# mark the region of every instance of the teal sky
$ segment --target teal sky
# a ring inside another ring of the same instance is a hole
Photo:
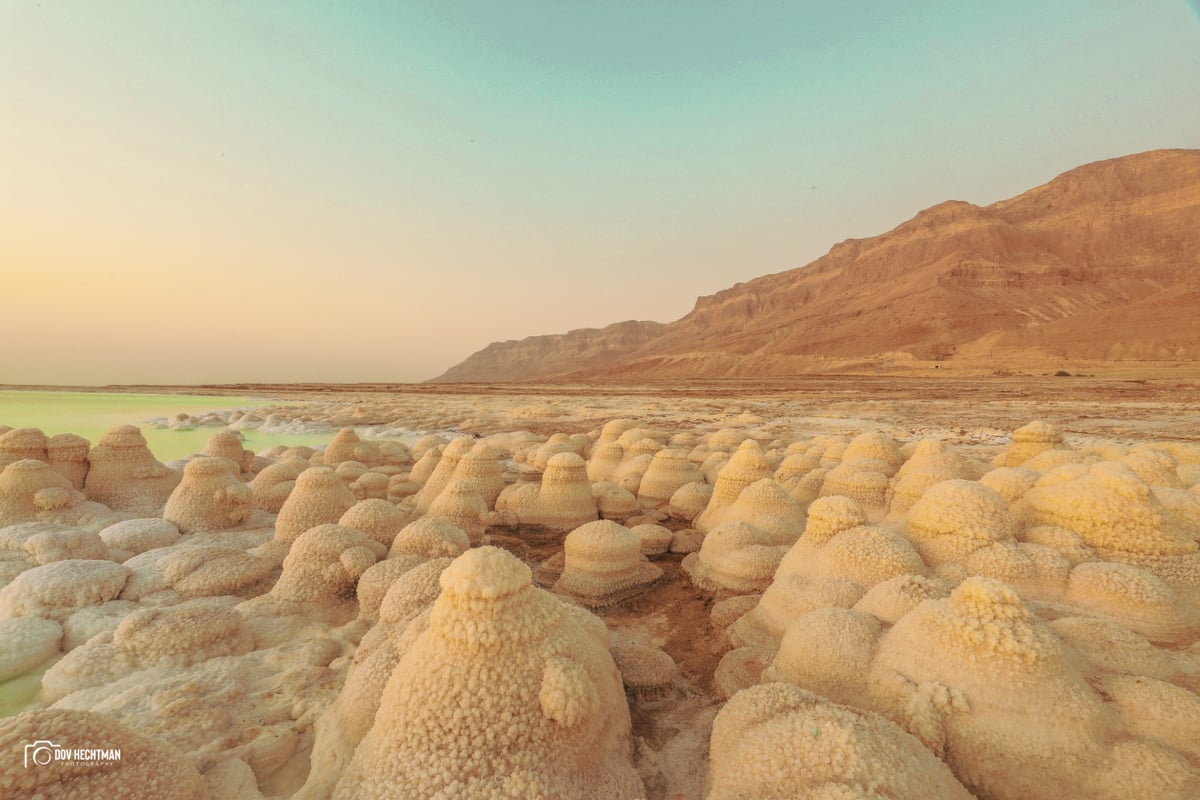
[[[1163,147],[1200,147],[1200,16],[1196,3],[1087,0],[988,3],[232,2],[0,0],[0,267],[6,291],[0,326],[0,383],[192,383],[218,381],[403,381],[429,378],[490,342],[638,318],[672,321],[689,311],[696,297],[763,274],[805,265],[841,239],[881,234],[924,208],[950,198],[986,204],[1021,192],[1081,163]]]

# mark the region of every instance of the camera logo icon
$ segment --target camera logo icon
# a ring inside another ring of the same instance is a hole
[[[30,744],[24,745],[25,768],[29,768],[31,764],[38,766],[45,766],[51,763],[54,758],[54,753],[59,746],[48,740],[38,740]]]

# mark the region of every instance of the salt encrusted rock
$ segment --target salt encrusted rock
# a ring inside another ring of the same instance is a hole
[[[673,683],[678,671],[675,661],[669,654],[658,648],[634,643],[613,645],[610,651],[621,676],[627,695],[639,705],[649,705],[670,698],[674,691]]]
[[[87,439],[74,434],[65,433],[50,437],[47,444],[47,454],[50,466],[68,479],[74,488],[81,490],[83,489],[89,465],[87,458],[91,445]]]
[[[419,438],[419,439],[410,445],[409,450],[411,456],[414,461],[420,461],[429,451],[447,444],[448,440],[439,435],[433,434],[429,434]]]
[[[612,480],[615,473],[624,458],[624,447],[616,440],[598,442],[587,462],[586,468],[588,480],[594,483]]]
[[[707,592],[753,593],[762,591],[769,585],[777,567],[788,549],[788,544],[779,544],[776,537],[746,522],[731,519],[719,524],[706,534],[699,552],[685,557],[681,565],[694,585]]]
[[[890,486],[889,465],[882,461],[860,458],[843,458],[840,463],[825,474],[818,496],[843,496],[851,498],[865,508],[883,508],[887,502],[887,494]]]
[[[472,545],[482,543],[487,529],[488,511],[486,503],[480,495],[473,482],[462,480],[451,480],[428,507],[428,515],[446,520],[466,533]]]
[[[61,622],[77,609],[102,603],[115,598],[124,586],[130,571],[122,565],[100,560],[64,560],[26,570],[0,591],[0,620],[24,616],[41,616]]]
[[[1169,513],[1148,485],[1126,465],[1118,462],[1104,462],[1088,466],[1064,467],[1044,475],[1024,496],[1024,514],[1027,524],[1032,526],[1049,525],[1073,531],[1089,545],[1102,551],[1149,555],[1183,555],[1197,552],[1197,543],[1172,525]]]
[[[202,450],[202,455],[214,458],[221,458],[230,461],[235,467],[235,475],[251,474],[254,457],[254,452],[243,448],[241,435],[234,431],[227,430],[218,433],[209,439]]]
[[[870,588],[853,607],[854,611],[870,614],[888,624],[893,624],[926,600],[940,599],[948,596],[949,590],[943,581],[916,574],[903,574],[881,581]]]
[[[703,512],[713,497],[713,487],[703,482],[697,481],[682,486],[671,495],[668,507],[670,515],[674,518],[690,522]]]
[[[359,743],[371,728],[379,709],[381,695],[401,656],[424,626],[414,624],[440,594],[439,577],[452,559],[420,560],[413,566],[411,556],[379,562],[360,578],[360,605],[367,610],[372,600],[363,597],[363,583],[373,571],[380,570],[393,561],[403,562],[406,569],[394,579],[378,606],[376,616],[378,620],[362,639],[337,698],[316,721],[311,768],[305,785],[293,800],[311,800],[328,797]]]
[[[362,440],[351,427],[341,428],[328,444],[323,452],[321,462],[326,465],[333,466],[350,461],[362,463],[369,468],[383,463],[383,459],[379,444]]]
[[[324,524],[313,527],[295,539],[283,563],[283,571],[279,579],[267,594],[242,603],[238,609],[248,616],[303,614],[312,618],[339,624],[354,618],[358,612],[354,591],[358,578],[385,554],[383,546],[354,529],[334,524]]]
[[[668,503],[679,488],[687,484],[703,480],[703,473],[689,460],[687,451],[680,449],[663,449],[656,452],[639,483],[638,499],[648,505],[662,505]]]
[[[352,492],[346,487],[333,470],[327,467],[314,467],[302,472],[296,480],[295,487],[281,508],[276,523],[274,541],[283,544],[289,544],[306,531],[320,525],[336,523],[357,501]]]
[[[169,497],[163,512],[163,519],[175,525],[181,533],[231,530],[245,523],[254,509],[252,490],[240,481],[230,470],[230,463],[226,458],[204,457],[190,460],[184,468],[182,480]]]
[[[790,545],[796,541],[804,530],[806,523],[805,509],[798,503],[771,478],[765,478],[751,484],[744,489],[726,511],[725,518],[750,524],[769,535],[773,543],[779,545]]]
[[[484,442],[474,442],[470,450],[460,458],[452,476],[452,480],[466,481],[472,484],[483,500],[488,509],[493,508],[498,496],[505,486],[503,467],[499,464],[499,452]]]
[[[81,503],[83,496],[71,485],[70,481],[43,461],[28,459],[11,462],[0,471],[0,527],[35,520],[49,512],[53,512]]]
[[[862,676],[869,671],[882,628],[881,620],[870,613],[841,608],[820,608],[801,615],[788,623],[774,658],[764,669],[761,677],[764,682],[779,681],[799,686],[822,695],[833,702],[853,704],[861,701]]]
[[[396,535],[409,521],[409,517],[389,501],[380,499],[366,499],[358,502],[342,515],[337,524],[358,530],[373,540],[390,547]]]
[[[886,435],[878,432],[866,432],[855,437],[847,443],[841,457],[842,463],[861,458],[884,463],[889,476],[895,473],[905,461],[897,441]]]
[[[88,457],[90,467],[85,480],[84,491],[89,499],[102,503],[115,510],[132,512],[145,515],[154,515],[159,511],[182,478],[180,473],[170,469],[155,459],[139,429],[135,426],[123,425],[108,431],[90,451]]]
[[[17,428],[8,430],[0,434],[0,470],[17,461],[30,459],[48,463],[49,459],[47,450],[48,438],[40,429],[32,428]]]
[[[911,456],[895,474],[890,484],[888,492],[888,509],[893,514],[905,514],[929,488],[940,482],[957,479],[970,479],[975,477],[975,468],[949,445],[937,440],[927,439],[917,443]]]
[[[57,622],[39,617],[22,617],[22,618],[0,620],[0,683],[26,673],[58,654],[63,637],[63,629]]]
[[[390,475],[380,471],[368,470],[360,475],[348,485],[357,500],[376,499],[387,500],[390,486]]]
[[[5,763],[0,766],[0,786],[6,797],[69,800],[76,798],[138,798],[142,800],[207,800],[209,793],[204,781],[191,761],[174,746],[140,735],[110,719],[107,715],[56,709],[27,711],[0,724],[0,752],[5,753]],[[83,748],[120,752],[119,760],[99,760],[92,762],[74,762],[52,759],[34,768],[19,766],[25,746],[40,741],[72,749]]]
[[[456,557],[471,547],[470,539],[465,532],[447,520],[436,516],[426,515],[405,526],[394,538],[388,554],[389,559],[408,554],[421,556],[427,558]]]
[[[68,652],[82,645],[99,634],[111,634],[125,617],[141,607],[136,603],[119,599],[106,602],[97,606],[89,606],[72,613],[62,625],[62,651]]]
[[[139,518],[117,522],[99,531],[99,537],[109,548],[133,555],[143,553],[156,548],[166,547],[176,542],[180,537],[180,533],[176,526],[165,520],[157,518]]]
[[[613,483],[605,481],[592,483],[592,495],[597,507],[598,512],[602,518],[623,522],[638,514],[642,511],[637,499],[632,492]]]
[[[951,480],[934,485],[912,506],[906,521],[906,532],[914,547],[928,563],[962,562],[977,549],[1001,540],[1012,540],[1018,528],[1003,497],[979,483],[961,480]]]
[[[380,605],[390,588],[403,575],[415,567],[425,563],[428,559],[418,555],[404,555],[379,561],[364,572],[357,582],[356,595],[359,605],[359,618],[373,623],[378,621]]]
[[[1062,435],[1051,425],[1041,421],[1034,421],[1014,431],[1011,445],[999,454],[992,462],[995,467],[1018,467],[1042,452],[1059,448],[1062,443]]]
[[[1080,563],[1071,569],[1063,601],[1083,612],[1119,623],[1149,640],[1157,643],[1182,645],[1194,640],[1200,632],[1200,611],[1163,580],[1144,570],[1126,564],[1103,562]]]
[[[278,514],[291,493],[300,474],[309,467],[308,462],[293,458],[272,464],[259,471],[248,484],[251,490],[256,507],[265,511]]]
[[[737,693],[716,716],[711,733],[708,800],[734,800],[738,798],[894,798],[898,800],[970,800],[971,796],[948,769],[915,738],[880,716],[833,703],[817,695],[782,683],[768,683]]]
[[[642,555],[662,555],[669,551],[674,534],[671,530],[661,525],[646,523],[630,527],[629,529],[639,537]]]
[[[70,559],[103,560],[108,559],[108,548],[96,534],[70,526],[46,522],[25,522],[0,528],[0,560],[14,560],[22,564],[22,569]]]
[[[583,623],[579,612],[532,585],[528,568],[506,552],[486,546],[463,554],[441,574],[442,592],[431,611],[427,628],[407,647],[385,689],[375,721],[337,785],[334,798],[384,798],[403,791],[413,796],[522,798],[539,796],[573,800],[587,798],[629,799],[646,796],[632,764],[629,715],[619,675],[594,623]]]
[[[419,513],[426,513],[438,497],[451,481],[460,462],[474,446],[474,440],[469,437],[460,437],[445,445],[441,457],[432,473],[422,484],[421,490],[416,495],[415,511]]]
[[[699,531],[706,532],[724,520],[729,506],[733,504],[744,489],[754,482],[771,476],[772,472],[762,453],[760,446],[751,439],[742,443],[726,465],[720,469],[713,491],[712,497],[704,512],[695,519],[694,524]]]
[[[589,608],[606,608],[622,603],[644,592],[662,577],[662,570],[642,557],[640,537],[629,529],[610,520],[600,520],[582,525],[569,533],[564,541],[565,558],[563,572],[554,585],[554,591],[568,596]]]
[[[496,500],[497,511],[512,511],[522,525],[536,526],[554,531],[567,531],[598,518],[598,514],[586,473],[585,463],[581,457],[573,453],[558,453],[549,460],[540,485],[528,484],[516,484],[505,488]]]
[[[432,447],[424,451],[417,459],[409,473],[409,481],[419,487],[423,486],[435,471],[442,457],[445,444]]]

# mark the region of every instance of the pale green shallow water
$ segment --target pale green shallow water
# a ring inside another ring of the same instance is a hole
[[[106,431],[119,425],[132,424],[140,428],[155,456],[162,461],[178,459],[201,451],[207,441],[224,428],[207,426],[190,430],[152,429],[144,421],[156,417],[172,417],[178,413],[199,414],[208,412],[286,404],[278,401],[257,398],[237,397],[77,392],[0,390],[0,424],[18,428],[37,427],[48,435],[75,433],[95,444]],[[264,433],[248,430],[242,432],[246,448],[256,451],[278,444],[315,446],[328,443],[335,431],[306,434]]]

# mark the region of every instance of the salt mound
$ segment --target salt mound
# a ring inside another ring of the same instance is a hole
[[[506,552],[486,546],[461,555],[441,574],[442,593],[432,607],[427,628],[413,641],[399,661],[383,693],[378,716],[337,785],[334,798],[381,798],[393,796],[400,786],[414,796],[530,798],[642,798],[646,794],[632,766],[629,713],[619,675],[605,644],[563,602],[532,586],[529,569]]]

